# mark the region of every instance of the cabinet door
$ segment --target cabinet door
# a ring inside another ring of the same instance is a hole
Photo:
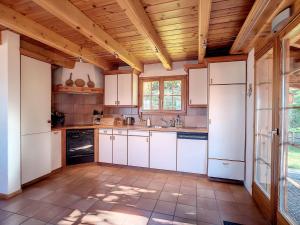
[[[245,85],[210,85],[209,120],[209,158],[244,161],[245,145],[245,89],[246,89]]]
[[[176,170],[176,142],[177,138],[175,132],[151,132],[150,135],[150,168],[160,169],[171,170]]]
[[[127,165],[127,136],[123,135],[114,135],[113,138],[113,162],[114,164]]]
[[[23,135],[21,138],[21,143],[22,147],[21,154],[22,164],[21,162],[22,174],[22,184],[24,184],[48,174],[51,172],[51,131],[46,133],[35,134],[27,135]]]
[[[232,62],[228,62],[210,63],[209,66],[210,80],[210,84],[231,84],[246,83],[246,62],[244,61],[236,61]]]
[[[51,125],[49,121],[51,120],[51,64],[45,63],[25,56],[21,56],[21,131],[22,135],[46,132],[51,132]]]
[[[130,74],[119,74],[118,77],[118,104],[124,106],[129,105],[127,106],[132,105],[132,75]]]
[[[105,81],[104,100],[105,105],[116,105],[117,103],[117,89],[118,83],[117,81],[118,75],[106,75],[105,77]]]
[[[208,176],[211,177],[228,179],[237,180],[244,180],[244,170],[245,166],[244,162],[232,161],[223,160],[209,159],[208,166]]]
[[[149,137],[132,136],[128,136],[128,165],[132,166],[145,167],[149,167]]]
[[[57,169],[61,167],[61,153],[62,155],[61,148],[61,131],[52,131],[51,134],[51,153],[52,167],[52,171]]]
[[[207,141],[205,140],[180,139],[179,139],[178,138],[177,145],[178,150],[177,157],[177,171],[183,172],[187,172],[201,174],[206,174],[207,172]]]
[[[99,134],[99,162],[110,163],[112,163],[112,137],[111,135],[107,135]]]
[[[189,72],[189,105],[207,105],[207,93],[208,89],[207,88],[208,84],[207,77],[207,69],[205,68],[201,69],[191,69]]]

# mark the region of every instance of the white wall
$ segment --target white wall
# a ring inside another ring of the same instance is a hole
[[[247,96],[247,103],[246,101],[247,106],[246,129],[247,129],[246,136],[246,173],[245,186],[250,193],[251,195],[252,193],[253,169],[253,155],[254,147],[253,138],[254,132],[253,128],[254,120],[254,70],[255,62],[254,53],[254,49],[253,49],[249,52],[247,62],[247,90],[249,93],[249,88],[251,84],[252,86],[252,93],[251,97]]]
[[[72,78],[74,82],[77,79],[83,79],[87,84],[88,80],[87,74],[89,74],[92,81],[95,82],[95,87],[103,87],[103,74],[100,68],[97,67],[91,64],[87,63],[76,62],[75,66],[73,69],[69,69],[60,67],[54,71],[53,83],[56,85],[57,84],[65,84],[65,81],[69,79],[71,71],[73,73],[73,77]]]
[[[0,104],[1,108],[0,113],[0,193],[7,195],[20,190],[20,122],[20,50],[19,52],[20,44],[20,36],[10,31],[2,31],[2,44],[0,44]]]
[[[161,63],[151,64],[145,64],[144,67],[144,72],[140,75],[141,77],[160,76],[168,76],[181,75],[185,75],[187,74],[185,70],[184,72],[184,66],[185,64],[189,64],[198,63],[198,62],[194,60],[192,61],[181,61],[172,63],[172,70],[166,70]]]

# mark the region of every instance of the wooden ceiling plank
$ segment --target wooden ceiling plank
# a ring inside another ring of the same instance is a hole
[[[266,24],[270,23],[270,22],[275,15],[276,10],[281,4],[285,2],[285,0],[256,0],[247,17],[241,29],[230,50],[230,54],[236,54],[247,53],[254,45],[257,39],[265,28]]]
[[[211,0],[199,0],[198,21],[199,26],[198,35],[198,59],[199,63],[202,63],[204,59],[207,45],[207,40],[209,24],[211,11],[211,7],[212,3]]]
[[[32,0],[37,4],[78,31],[80,33],[89,39],[93,41],[114,55],[115,55],[125,62],[133,68],[139,71],[143,71],[143,65],[135,56],[130,53],[99,26],[96,24],[87,16],[75,6],[67,0],[54,1],[50,0]]]
[[[46,62],[60,66],[71,69],[73,69],[75,65],[75,61],[70,60],[54,52],[43,48],[39,46],[35,45],[23,40],[21,40],[20,45],[21,54],[34,58],[39,59]]]
[[[63,37],[51,30],[26,17],[12,9],[0,3],[0,24],[19,33],[41,42],[43,43],[75,57],[80,57],[84,60],[101,68],[105,69],[109,69],[113,66],[106,61],[100,58],[95,56],[90,50],[82,47],[74,43]]]
[[[131,21],[136,27],[139,32],[147,38],[153,47],[153,49],[165,68],[169,70],[170,70],[172,66],[170,57],[163,44],[158,34],[153,26],[142,5],[139,0],[117,0],[117,1],[121,7],[121,8],[125,10],[125,12]]]

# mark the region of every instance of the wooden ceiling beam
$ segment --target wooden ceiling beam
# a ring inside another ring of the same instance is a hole
[[[67,0],[61,0],[57,1],[49,0],[32,0],[37,4],[53,15],[61,20],[65,23],[72,27],[87,38],[93,41],[105,49],[109,52],[122,60],[133,68],[139,71],[143,71],[143,66],[140,60],[139,60],[116,41],[98,25],[95,23],[87,16],[75,6]]]
[[[211,10],[211,0],[199,0],[198,7],[199,5],[198,14],[198,28],[199,26],[198,35],[198,58],[198,62],[201,63],[203,62],[205,55],[207,44],[207,40],[209,25]]]
[[[73,69],[75,65],[75,61],[70,60],[52,51],[48,50],[36,45],[30,43],[26,41],[21,40],[20,47],[21,54],[30,57],[46,62],[67,68],[69,69]]]
[[[264,30],[271,22],[274,17],[278,12],[278,10],[284,3],[285,5],[286,0],[256,0],[245,21],[230,50],[230,54],[237,54],[248,53],[254,46],[256,41],[260,37]]]
[[[162,41],[151,22],[148,16],[144,10],[143,6],[140,1],[141,0],[117,0],[117,1],[121,7],[123,9],[130,20],[135,26],[139,32],[141,34],[146,37],[152,46],[154,51],[159,59],[167,70],[171,70],[172,66],[171,58],[170,57],[167,51],[164,46]]]
[[[74,57],[82,58],[83,60],[95,65],[106,70],[112,69],[112,64],[103,59],[98,57],[92,52],[88,49],[74,43],[65,38],[51,30],[43,26],[21,14],[10,8],[0,3],[0,24],[12,30],[48,45]]]

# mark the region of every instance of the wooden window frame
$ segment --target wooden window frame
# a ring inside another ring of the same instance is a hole
[[[187,92],[187,75],[177,75],[175,76],[165,76],[145,77],[140,77],[139,80],[139,105],[140,111],[144,114],[163,114],[161,113],[168,114],[174,114],[185,115],[187,106],[186,107],[187,100],[186,102]],[[161,107],[163,107],[164,87],[163,82],[166,81],[171,81],[173,80],[181,80],[182,85],[181,94],[181,102],[182,106],[181,110],[165,110]],[[157,110],[144,110],[143,107],[143,83],[146,82],[150,82],[153,81],[159,81],[159,109]]]

